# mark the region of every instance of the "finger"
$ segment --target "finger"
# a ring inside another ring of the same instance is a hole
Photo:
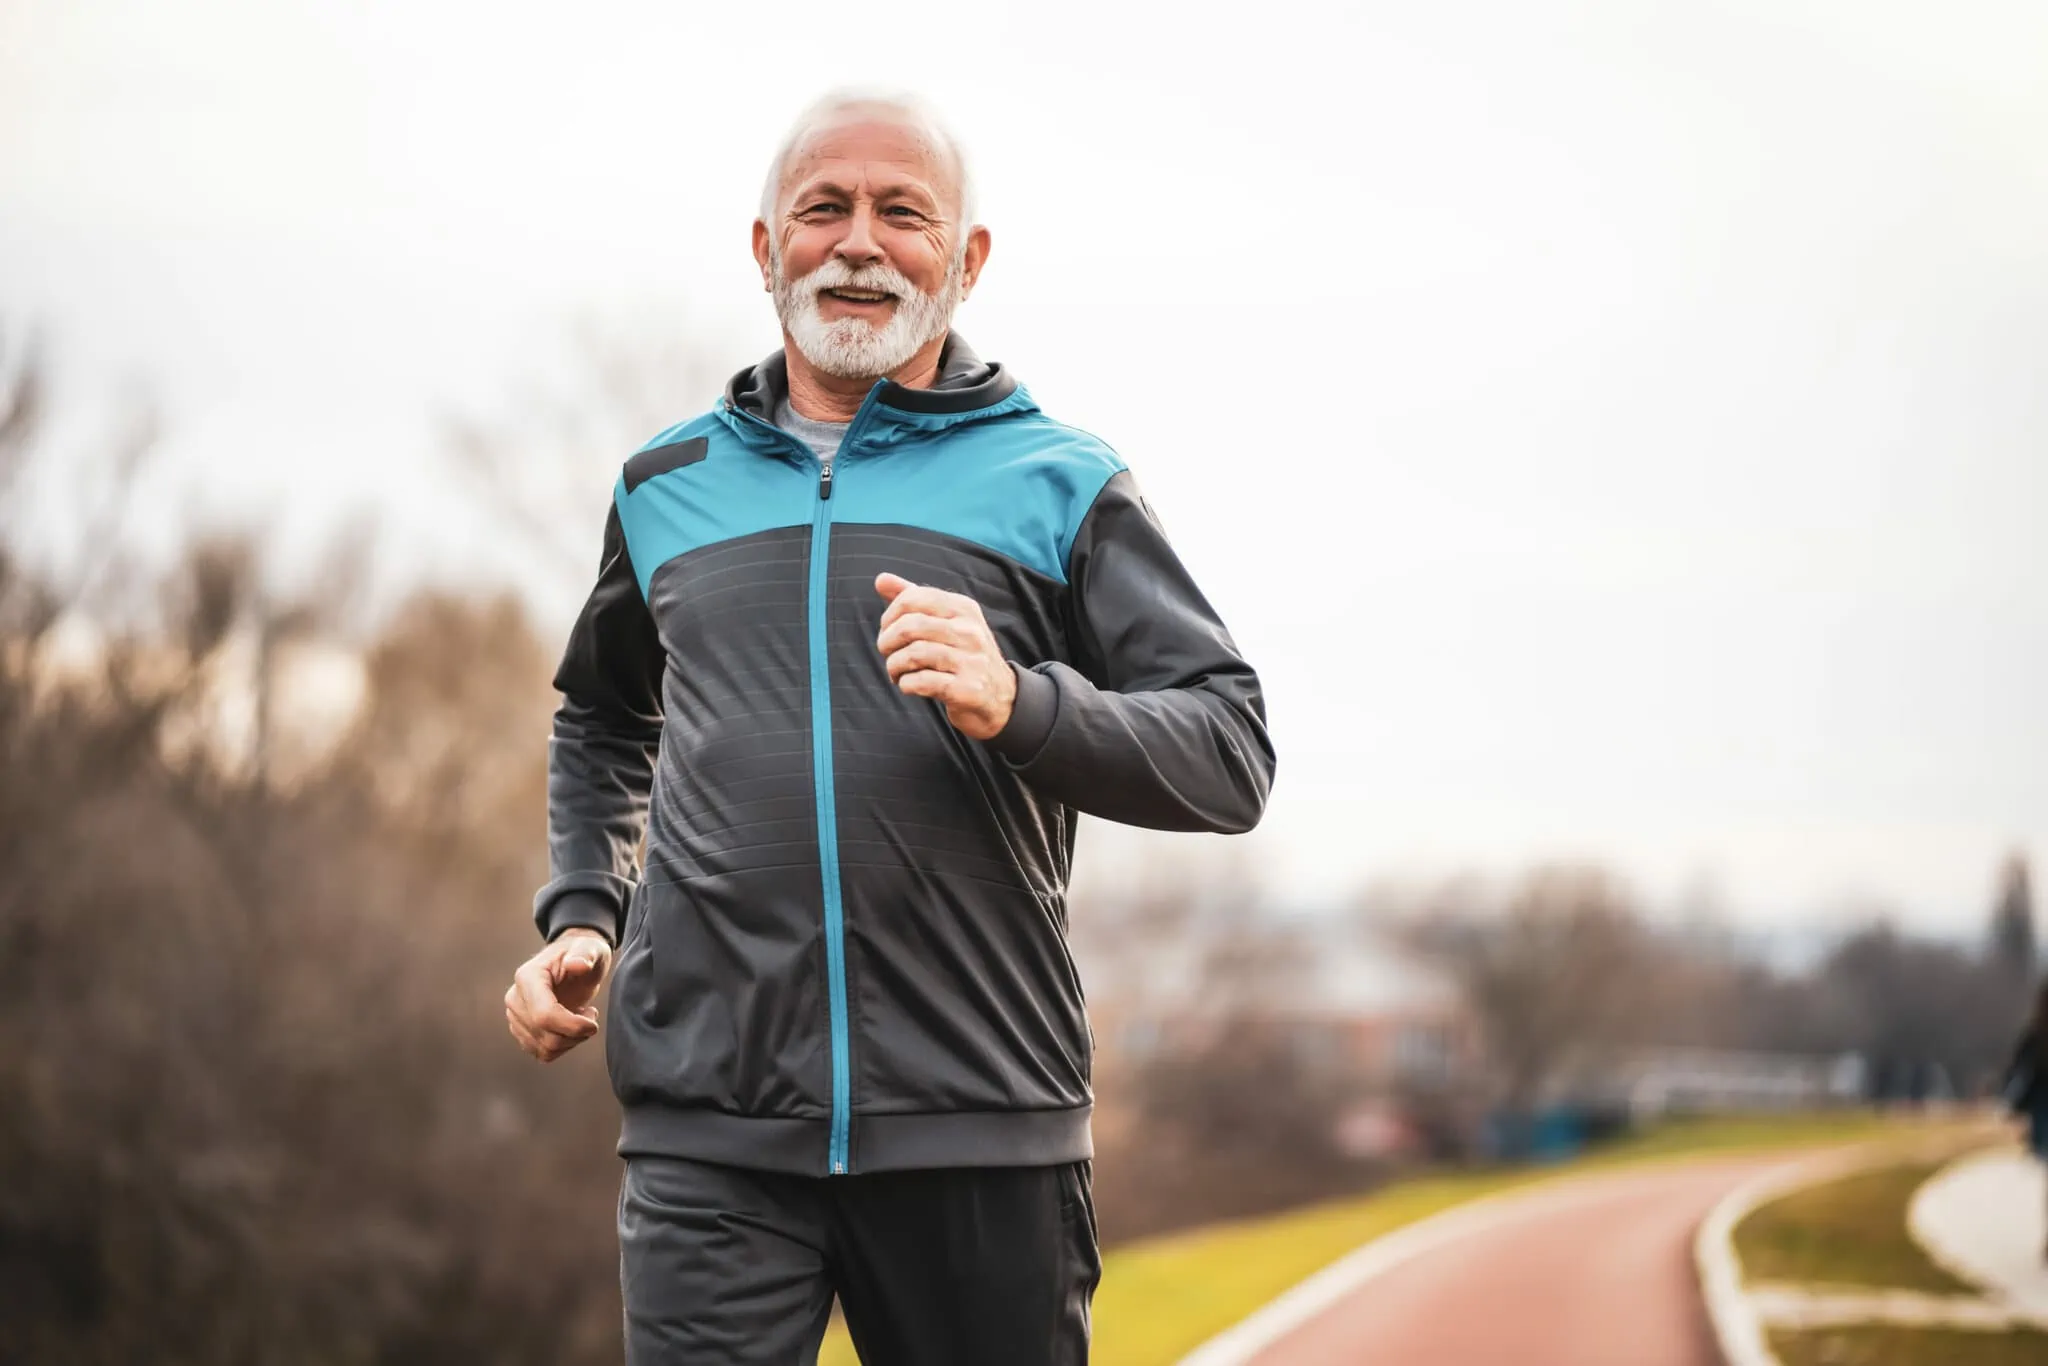
[[[546,1031],[539,1031],[530,1033],[531,1046],[527,1051],[540,1062],[552,1062],[584,1041],[582,1037],[569,1037]]]
[[[509,1030],[524,1049],[528,1046],[528,1032],[520,1014],[520,1005],[516,986],[507,992],[504,1002],[504,1011]]]
[[[507,1008],[506,1017],[509,1031],[522,1051],[537,1058],[541,1055],[541,1048],[536,1038],[512,1009]]]
[[[550,983],[536,965],[530,964],[521,968],[515,979],[519,987],[521,1017],[530,1029],[538,1035],[556,1035],[579,1040],[595,1030],[588,1021],[579,1019],[557,999]]]
[[[885,666],[890,677],[900,680],[904,675],[922,670],[928,670],[949,674],[958,674],[967,662],[967,654],[953,647],[929,641],[915,641],[887,657]]]
[[[920,670],[903,675],[897,682],[898,689],[908,695],[929,698],[950,704],[962,689],[957,675],[933,670]]]
[[[568,949],[551,964],[550,977],[556,985],[569,984],[602,972],[609,957],[601,950],[587,944],[580,944]]]
[[[595,1035],[598,1025],[594,1014],[587,1017],[559,1005],[550,1017],[538,1023],[537,1033],[546,1041],[555,1041],[565,1046],[583,1041]]]
[[[980,617],[979,607],[973,600],[963,595],[928,586],[914,586],[899,593],[885,610],[879,626],[884,629],[898,619],[913,612],[939,617]]]
[[[914,612],[906,614],[883,628],[877,639],[877,645],[882,654],[888,655],[914,640],[931,640],[965,649],[973,649],[981,643],[981,637],[974,624],[960,618],[947,618]]]
[[[565,1054],[596,1035],[598,1028],[596,1020],[592,1018],[578,1018],[578,1024],[582,1026],[581,1031],[571,1036],[550,1032],[542,1036],[541,1041],[547,1055],[542,1061],[551,1061]]]
[[[541,965],[529,961],[515,973],[514,984],[520,1015],[531,1025],[540,1018],[556,1003],[552,985]]]
[[[886,600],[892,600],[902,592],[916,586],[911,580],[890,572],[884,572],[877,575],[874,584],[877,592]]]
[[[550,1061],[556,1052],[554,1044],[544,1036],[528,1031],[519,1036],[520,1046],[523,1052],[537,1061],[543,1062]]]
[[[508,1027],[523,1050],[539,1058],[546,1050],[547,1036],[525,1017],[519,1005],[508,1005],[506,1012]]]

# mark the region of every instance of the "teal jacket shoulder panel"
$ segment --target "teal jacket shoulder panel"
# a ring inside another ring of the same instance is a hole
[[[789,456],[748,443],[714,412],[670,428],[653,439],[626,464],[614,486],[614,502],[643,598],[657,569],[677,556],[723,541],[807,522],[811,481]]]
[[[962,540],[1003,556],[1063,584],[1078,530],[1094,500],[1125,464],[1106,444],[1087,433],[1048,418],[1016,380],[978,362],[961,346],[962,378],[977,381],[965,389],[908,390],[878,382],[836,463],[839,473],[831,513],[834,523],[907,526]],[[627,464],[615,486],[615,501],[643,596],[657,569],[677,556],[722,541],[809,521],[817,493],[815,470],[792,440],[770,427],[755,409],[780,397],[780,367],[764,363],[713,411],[659,433]]]
[[[994,407],[963,414],[900,413],[894,410],[872,424],[873,446],[864,436],[860,448],[848,454],[834,521],[909,526],[978,544],[1063,584],[1078,527],[1102,489],[1125,465],[1110,448],[1091,435],[1045,417],[1022,387]]]

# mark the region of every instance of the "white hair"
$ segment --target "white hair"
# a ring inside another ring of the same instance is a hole
[[[958,193],[959,220],[956,229],[955,253],[964,249],[966,234],[975,222],[975,199],[964,145],[929,104],[911,94],[846,89],[832,92],[809,107],[794,123],[771,161],[761,195],[760,220],[773,226],[784,177],[791,155],[818,129],[851,112],[874,112],[926,134],[951,162]]]

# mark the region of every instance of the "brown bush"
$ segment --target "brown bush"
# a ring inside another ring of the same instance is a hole
[[[223,583],[220,556],[195,560],[172,632],[108,644],[87,677],[58,675],[47,631],[9,635],[0,682],[1,947],[14,970],[0,1006],[0,1167],[0,1318],[17,1359],[39,1362],[553,1362],[618,1359],[611,1144],[616,1120],[596,1049],[542,1073],[505,1036],[499,999],[511,968],[536,942],[523,910],[539,877],[547,666],[532,630],[510,605],[420,600],[370,649],[361,717],[326,760],[278,788],[255,762],[188,739],[237,634],[257,629],[246,584]]]
[[[12,537],[0,543],[0,959],[9,969],[0,1014],[0,1359],[60,1366],[106,1363],[611,1362],[620,1358],[614,1232],[616,1118],[596,1049],[543,1072],[506,1037],[500,999],[511,969],[537,942],[525,909],[541,876],[544,742],[551,702],[548,653],[511,603],[418,599],[367,646],[363,705],[342,737],[292,736],[280,716],[281,647],[332,633],[319,604],[274,604],[246,546],[200,547],[143,612],[128,581],[113,613],[82,578],[66,582],[23,568]],[[0,496],[18,484],[39,413],[32,373],[0,388]],[[65,632],[83,624],[93,646],[65,648]],[[297,741],[306,762],[274,764]]]

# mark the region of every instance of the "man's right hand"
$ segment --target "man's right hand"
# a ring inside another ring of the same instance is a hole
[[[591,1002],[609,970],[613,951],[608,941],[595,930],[567,929],[519,968],[504,1000],[509,1030],[522,1049],[541,1062],[551,1062],[598,1032],[598,1012]]]

